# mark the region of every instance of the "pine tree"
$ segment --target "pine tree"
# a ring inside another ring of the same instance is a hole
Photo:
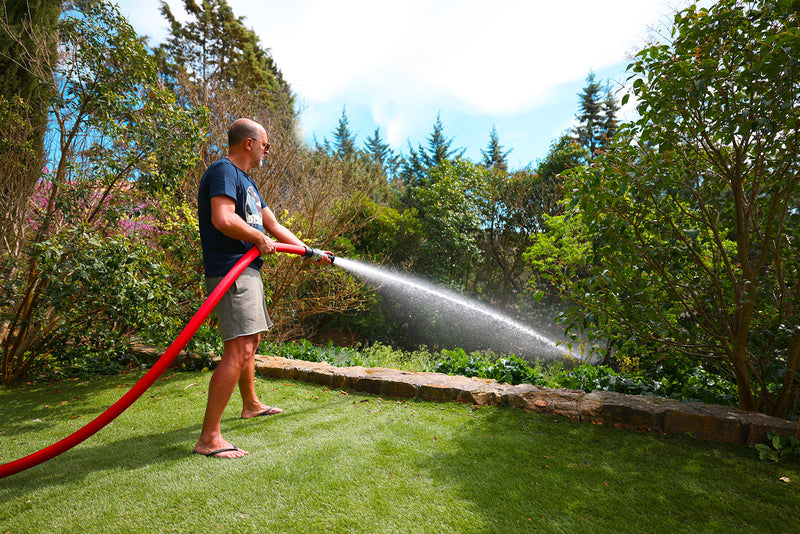
[[[322,142],[319,141],[315,133],[313,136],[313,142],[315,151],[320,152],[326,154],[331,154],[332,150],[330,142],[327,138],[323,138]]]
[[[601,83],[595,80],[595,74],[591,71],[585,80],[587,84],[579,96],[579,110],[576,117],[580,123],[573,129],[577,142],[589,151],[589,158],[593,158],[596,152],[605,149],[616,131],[618,124],[616,117],[619,107],[608,82],[604,91]]]
[[[385,170],[388,171],[392,166],[394,159],[394,154],[389,144],[384,142],[381,137],[379,128],[376,128],[372,136],[373,137],[368,137],[365,143],[365,148],[371,159],[375,163]]]
[[[400,176],[403,183],[407,186],[413,187],[418,186],[426,182],[430,171],[442,162],[461,157],[466,149],[462,148],[452,148],[453,138],[448,139],[444,133],[444,127],[439,113],[428,140],[427,147],[419,143],[417,151],[409,144],[409,156],[402,161]]]
[[[347,161],[354,159],[356,152],[356,137],[349,128],[349,120],[346,114],[346,110],[344,107],[342,112],[337,128],[333,133],[333,149],[340,159]]]
[[[439,113],[433,128],[433,130],[428,139],[428,145],[426,149],[420,145],[419,149],[419,153],[422,163],[429,169],[436,167],[439,163],[459,157],[464,153],[465,149],[451,148],[453,142],[453,138],[448,139],[444,133],[444,127]]]
[[[590,158],[594,155],[596,149],[599,148],[601,141],[601,133],[603,122],[603,105],[601,84],[595,80],[595,76],[594,72],[590,72],[586,79],[586,85],[579,97],[579,110],[576,116],[580,124],[575,128],[575,132],[578,143],[589,150]]]
[[[606,148],[615,134],[618,128],[617,114],[620,108],[618,103],[612,91],[610,84],[608,84],[606,90],[606,96],[603,105],[603,112],[604,116],[603,127],[603,133],[601,147]]]
[[[489,143],[486,150],[481,150],[483,157],[481,164],[483,166],[490,169],[495,169],[503,171],[507,171],[507,157],[511,150],[503,151],[499,141],[499,136],[495,126],[493,125],[490,135]]]
[[[439,113],[426,146],[419,144],[416,150],[409,144],[409,155],[402,162],[399,176],[404,184],[412,188],[426,183],[431,170],[443,162],[461,157],[466,149],[462,148],[452,148],[453,138],[447,138],[444,132],[444,127]]]
[[[426,179],[427,172],[428,168],[424,162],[422,156],[409,144],[409,155],[403,159],[399,175],[402,183],[406,185],[409,189],[420,186]]]

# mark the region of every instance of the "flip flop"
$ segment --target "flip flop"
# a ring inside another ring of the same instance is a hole
[[[193,453],[203,455],[207,457],[215,457],[219,454],[223,452],[232,451],[236,451],[240,450],[236,445],[231,447],[223,448],[207,453],[201,453],[193,449]]]
[[[257,417],[274,415],[283,412],[280,408],[269,406],[267,409],[259,413],[252,417]]]

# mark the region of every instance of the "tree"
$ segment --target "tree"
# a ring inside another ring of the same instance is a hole
[[[448,138],[444,133],[444,128],[441,118],[441,114],[437,114],[437,118],[427,142],[427,147],[419,143],[417,151],[409,145],[409,156],[403,164],[400,177],[407,186],[414,187],[428,180],[428,172],[443,162],[452,160],[462,156],[466,149],[452,147],[453,138]]]
[[[40,154],[43,150],[41,133],[45,125],[49,95],[46,87],[38,77],[29,72],[25,65],[27,53],[34,50],[51,58],[56,54],[56,23],[61,10],[61,1],[47,0],[28,0],[8,3],[4,3],[4,19],[0,27],[0,94],[8,98],[17,95],[32,108],[34,130],[39,137],[36,142],[36,148]]]
[[[574,283],[569,295],[583,308],[572,315],[574,323],[598,327],[621,349],[626,342],[633,350],[651,350],[663,356],[683,357],[723,371],[737,383],[740,407],[784,417],[800,409],[800,211],[799,119],[800,69],[800,42],[795,3],[787,0],[721,0],[708,9],[692,6],[676,15],[670,42],[655,44],[638,53],[630,67],[640,119],[619,129],[612,147],[587,170],[576,172],[567,189],[574,190],[571,215],[583,221],[592,243],[586,276]]]
[[[481,150],[483,157],[481,164],[486,168],[495,169],[502,171],[507,171],[508,164],[507,157],[511,150],[503,151],[503,148],[499,141],[499,136],[495,126],[493,126],[490,135],[489,143],[486,150]]]
[[[349,129],[349,120],[344,107],[337,126],[332,133],[333,139],[329,141],[326,137],[321,143],[315,139],[315,149],[319,159],[332,158],[337,160],[343,164],[337,166],[342,177],[346,183],[351,184],[358,188],[374,201],[384,202],[398,194],[391,190],[388,174],[391,169],[384,166],[394,166],[394,160],[390,149],[387,144],[383,144],[377,129],[374,138],[367,141],[367,147],[374,152],[356,148],[356,135]]]
[[[609,83],[606,88],[606,95],[603,104],[603,113],[604,117],[602,129],[603,130],[601,148],[606,148],[615,134],[619,126],[619,122],[617,118],[617,114],[620,108]]]
[[[581,167],[588,157],[588,153],[587,149],[577,143],[575,139],[566,134],[551,143],[549,150],[545,158],[538,163],[535,170],[540,177],[545,180],[553,180],[560,177],[566,171]],[[549,214],[551,210],[542,210]]]
[[[292,106],[292,98],[289,86],[284,80],[269,51],[261,46],[259,37],[244,25],[244,17],[236,17],[226,0],[204,0],[199,4],[194,0],[184,0],[184,9],[193,19],[182,25],[174,16],[168,4],[162,0],[161,12],[170,24],[171,30],[169,39],[156,50],[163,72],[174,77],[181,73],[200,88],[200,104],[206,104],[218,87],[243,87],[256,92],[271,102],[274,107]]]
[[[154,51],[162,78],[175,93],[181,105],[208,108],[210,118],[206,144],[200,149],[200,163],[186,178],[179,196],[194,203],[197,185],[204,170],[210,163],[226,154],[227,128],[237,118],[248,117],[264,124],[273,146],[269,168],[284,167],[297,150],[298,144],[295,133],[296,116],[291,88],[285,81],[268,49],[264,48],[255,32],[245,26],[244,19],[235,15],[226,0],[184,0],[183,4],[188,20],[183,24],[174,16],[168,4],[162,1],[161,12],[170,25],[170,37]]]
[[[120,231],[121,224],[137,205],[132,187],[152,195],[168,191],[194,162],[194,153],[201,140],[204,114],[177,106],[174,97],[159,83],[153,58],[115,6],[96,0],[81,0],[58,22],[59,57],[34,49],[26,50],[21,65],[54,95],[50,109],[52,138],[55,148],[48,163],[50,171],[39,177],[25,221],[24,247],[17,248],[14,256],[4,258],[0,296],[0,369],[3,383],[24,377],[38,358],[57,345],[93,344],[120,341],[152,317],[151,312],[167,307],[147,284],[158,269],[150,254],[142,253],[146,240],[133,244]]]
[[[340,159],[347,161],[355,158],[356,154],[356,137],[349,128],[349,120],[347,117],[345,108],[344,107],[336,129],[333,133],[333,148]]]
[[[30,197],[37,181],[41,175],[42,161],[42,153],[37,151],[36,134],[30,106],[18,96],[7,97],[0,95],[0,139],[0,252],[0,274],[11,268],[6,264],[12,258],[19,257],[25,245],[25,237],[28,231],[27,216],[30,209]]]
[[[61,10],[61,2],[49,0],[30,0],[25,2],[4,3],[4,12],[0,20],[0,115],[3,119],[0,129],[0,241],[4,253],[14,258],[23,242],[25,216],[32,191],[41,174],[44,158],[44,136],[50,97],[49,86],[42,81],[40,73],[30,72],[26,65],[34,61],[50,65],[56,53],[56,23]],[[43,57],[31,57],[32,53]]]
[[[579,110],[576,117],[580,123],[573,129],[578,143],[587,149],[591,159],[597,151],[606,149],[617,127],[616,113],[619,109],[616,99],[611,91],[610,84],[603,90],[600,82],[596,81],[594,72],[590,72],[586,79],[586,85],[580,95],[579,104]]]
[[[426,182],[428,167],[423,163],[423,159],[419,152],[408,142],[409,154],[403,160],[400,169],[400,178],[406,189],[406,201],[408,201],[408,192],[412,189]],[[419,151],[423,151],[422,146]]]
[[[485,267],[486,291],[510,302],[518,301],[526,289],[528,278],[531,274],[523,257],[533,238],[549,231],[548,218],[562,213],[563,188],[564,178],[560,175],[565,171],[581,165],[587,153],[569,135],[565,135],[553,142],[547,155],[535,168],[508,173],[493,169],[486,187],[488,193],[482,216],[485,227],[485,242],[483,246]]]
[[[432,131],[428,139],[428,145],[425,150],[421,145],[419,151],[423,164],[429,169],[436,167],[442,162],[452,160],[459,157],[464,153],[465,149],[452,148],[453,138],[447,138],[444,132],[444,127],[441,119],[441,115],[437,113],[437,118]]]
[[[589,152],[593,157],[595,151],[600,145],[601,140],[600,131],[602,123],[602,101],[601,86],[599,82],[595,80],[595,76],[594,72],[590,72],[586,79],[586,85],[579,97],[579,110],[576,116],[580,124],[575,128],[575,132],[578,143],[587,148]]]
[[[430,184],[415,191],[421,221],[424,229],[417,264],[418,271],[432,276],[441,281],[461,287],[468,287],[474,279],[475,269],[482,259],[479,247],[480,243],[482,220],[480,214],[480,206],[489,171],[459,158],[451,162],[445,160],[431,171]]]
[[[372,136],[367,138],[365,145],[365,149],[371,160],[381,168],[384,169],[389,176],[393,174],[396,166],[395,156],[393,151],[388,143],[384,142],[380,134],[380,129],[376,128]]]
[[[373,200],[389,204],[399,200],[403,194],[403,185],[397,174],[398,168],[402,159],[396,155],[388,143],[382,139],[379,128],[376,128],[372,136],[367,138],[363,152],[367,169],[376,175],[376,186],[375,191],[379,193],[370,195]]]

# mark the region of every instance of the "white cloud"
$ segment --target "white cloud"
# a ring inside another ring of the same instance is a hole
[[[364,93],[358,89],[369,85],[372,93],[364,98],[397,102],[437,99],[476,113],[510,114],[542,102],[549,89],[625,59],[625,53],[642,40],[647,25],[658,21],[665,8],[664,0],[567,0],[555,1],[496,0],[492,2],[469,0],[409,0],[402,3],[361,0],[299,0],[293,2],[230,0],[236,14],[245,16],[247,25],[255,29],[298,94],[310,102],[322,102],[346,93]]]
[[[169,26],[165,19],[161,16],[160,9],[160,0],[110,0],[120,6],[120,13],[127,18],[139,35],[150,37],[150,45],[152,46],[162,41],[169,31]],[[181,9],[173,8],[173,12],[176,16],[183,13]]]
[[[236,16],[245,17],[245,24],[257,32],[306,110],[300,118],[306,134],[329,135],[345,104],[354,129],[365,139],[379,125],[383,138],[396,148],[404,149],[410,137],[415,144],[429,132],[439,110],[447,128],[449,118],[457,116],[464,125],[471,116],[474,127],[488,132],[494,122],[507,124],[514,133],[536,128],[556,129],[573,119],[577,92],[588,72],[616,70],[642,44],[650,26],[662,24],[685,0],[458,0],[406,0],[402,3],[377,0],[228,0]],[[158,12],[158,0],[118,0],[138,31],[152,35],[155,44],[166,36],[167,26]],[[177,18],[184,19],[183,0],[167,0]],[[523,138],[514,153],[525,159],[523,145],[528,140]],[[549,109],[556,105],[566,108],[556,118]],[[357,127],[355,116],[370,118]]]

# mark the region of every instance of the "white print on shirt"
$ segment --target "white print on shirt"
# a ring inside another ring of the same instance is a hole
[[[247,196],[245,208],[246,216],[246,222],[251,225],[259,227],[263,227],[262,210],[260,200],[253,187],[249,186],[247,192]]]

